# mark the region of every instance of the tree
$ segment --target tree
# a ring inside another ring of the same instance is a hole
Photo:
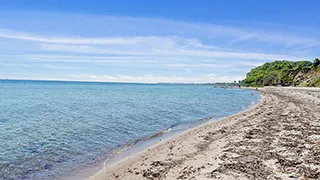
[[[305,73],[309,72],[313,67],[314,66],[320,63],[318,60],[315,60],[315,63],[308,61],[298,61],[294,62],[283,60],[281,61],[275,61],[267,63],[252,69],[251,71],[247,73],[246,78],[243,82],[248,86],[268,86],[273,85],[291,86],[294,81],[295,76],[300,72]]]
[[[320,64],[320,59],[316,58],[315,59],[313,65],[314,67],[318,67]]]
[[[273,86],[281,84],[279,83],[280,81],[278,72],[272,72],[266,75],[265,76],[263,79],[263,86]]]

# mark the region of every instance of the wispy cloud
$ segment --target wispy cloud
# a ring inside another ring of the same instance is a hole
[[[0,66],[10,66],[8,67],[12,66],[10,67],[15,66],[29,67],[30,65],[29,64],[17,63],[1,63],[0,61]]]
[[[320,40],[316,38],[301,37],[295,36],[290,36],[283,34],[279,34],[263,32],[251,32],[244,34],[240,35],[232,40],[231,43],[237,43],[245,41],[250,42],[250,41],[263,42],[275,44],[283,44],[287,46],[306,46],[310,47],[315,46],[319,46],[320,44]]]
[[[134,82],[155,83],[167,83],[165,82],[174,83],[182,83],[180,82],[189,83],[202,83],[223,82],[228,82],[236,80],[240,80],[244,78],[244,76],[221,76],[213,74],[208,74],[203,76],[191,77],[168,76],[162,77],[164,76],[156,76],[150,75],[138,76],[134,76],[120,75],[114,76],[94,75],[81,74],[79,75],[69,75],[67,76],[73,79],[79,79],[88,81],[92,81],[113,82]]]
[[[113,44],[111,45],[120,44],[133,44],[137,42],[139,42],[139,37],[125,38],[118,37],[108,38],[90,38],[72,37],[74,38],[66,37],[49,37],[41,36],[23,32],[19,32],[11,30],[4,29],[0,29],[0,37],[3,38],[17,39],[22,40],[39,42],[46,43],[52,43],[73,44]]]
[[[0,11],[0,66],[10,67],[10,71],[5,69],[2,73],[12,74],[21,70],[24,64],[31,73],[46,71],[50,74],[42,77],[34,76],[48,79],[71,79],[81,80],[135,82],[139,81],[148,82],[194,82],[231,81],[243,78],[248,70],[267,61],[287,59],[292,60],[312,59],[318,53],[317,49],[320,45],[320,35],[312,36],[299,31],[291,32],[289,28],[284,30],[280,28],[266,29],[257,27],[188,22],[154,18],[143,18],[64,14],[47,14],[44,20],[39,12],[28,17],[28,13],[12,13],[8,15]],[[25,24],[24,19],[32,19]],[[7,23],[12,15],[12,21]],[[74,75],[68,75],[70,71]],[[29,78],[34,78],[30,74]]]
[[[147,57],[156,56],[161,56],[165,58],[172,57],[193,57],[223,59],[231,58],[244,59],[267,60],[283,59],[300,60],[306,57],[301,57],[291,54],[272,54],[248,52],[222,51],[213,46],[203,44],[198,39],[196,45],[186,39],[172,37],[141,37],[140,42],[135,44],[135,46],[106,46],[102,47],[77,45],[53,44],[40,44],[40,46],[43,50],[57,52],[71,52],[75,53],[98,54],[128,55],[137,56],[149,56]],[[200,47],[206,47],[204,48],[198,48]]]
[[[195,68],[228,68],[232,66],[231,64],[216,64],[210,63],[212,64],[208,63],[198,63],[194,64],[188,63],[190,64],[184,63],[186,64],[180,63],[176,63],[172,64],[166,64],[166,66],[173,67],[182,67],[186,68],[190,67]]]
[[[54,69],[70,70],[82,70],[86,68],[82,68],[71,66],[65,66],[50,64],[42,64],[42,66],[43,68]]]
[[[72,80],[73,81],[83,81],[106,82],[124,82],[147,83],[202,83],[225,82],[232,82],[236,80],[240,80],[244,78],[244,76],[222,76],[214,74],[209,74],[201,76],[191,77],[169,76],[158,76],[148,75],[138,76],[120,75],[110,76],[106,75],[86,74],[72,74],[64,76],[54,75],[50,74],[32,73],[14,73],[7,78],[14,79],[21,79],[36,80],[40,79],[45,80],[59,80],[68,81]]]

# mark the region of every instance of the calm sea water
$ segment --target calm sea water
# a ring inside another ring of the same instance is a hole
[[[256,92],[245,90],[212,88],[208,85],[181,85],[147,84],[98,83],[76,82],[17,81],[1,80],[0,86],[0,179],[39,179],[44,176],[48,180],[48,174],[55,175],[85,163],[89,163],[103,157],[112,149],[132,142],[140,138],[148,136],[176,125],[194,122],[207,117],[221,118],[239,112],[260,100],[260,95]]]

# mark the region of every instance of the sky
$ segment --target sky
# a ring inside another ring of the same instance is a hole
[[[153,83],[157,82],[186,83],[231,82],[244,79],[249,70],[261,64],[275,60],[312,60],[319,56],[320,40],[320,10],[320,0],[271,0],[267,1],[245,0],[204,0],[200,1],[184,0],[163,0],[159,1],[143,0],[90,0],[66,0],[62,1],[42,0],[0,0],[0,79],[68,80],[79,81],[128,82],[142,82]]]

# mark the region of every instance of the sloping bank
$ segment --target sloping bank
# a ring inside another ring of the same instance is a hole
[[[144,151],[129,157],[115,164],[107,166],[97,173],[88,179],[93,180],[122,179],[188,179],[192,178],[199,179],[210,179],[214,178],[225,179],[286,179],[290,178],[303,179],[320,179],[320,89],[300,88],[263,88],[258,90],[265,94],[261,102],[253,108],[246,112],[241,113],[211,124],[194,129],[180,136],[173,137],[154,146]]]

